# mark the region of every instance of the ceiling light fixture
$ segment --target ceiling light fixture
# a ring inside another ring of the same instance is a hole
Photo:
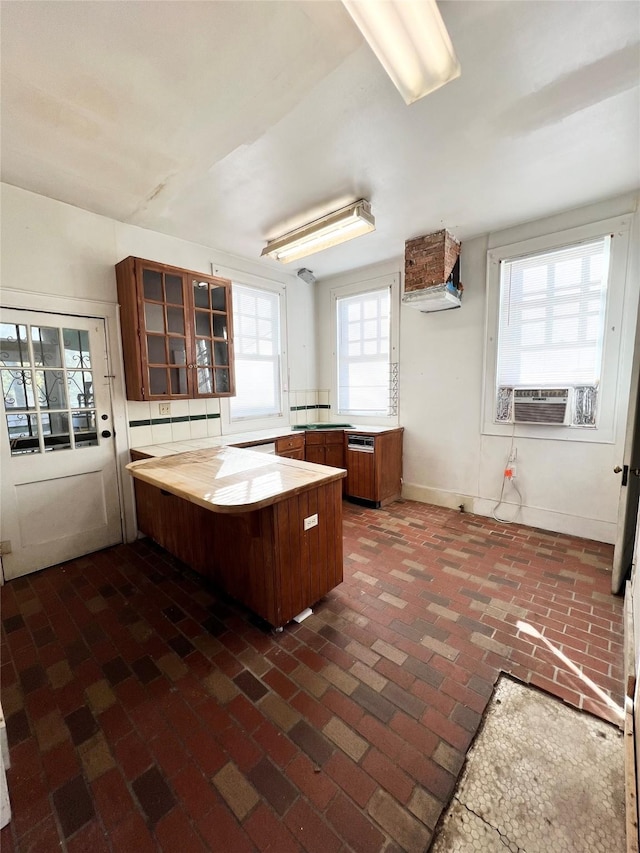
[[[460,76],[461,70],[449,36],[435,0],[353,0],[343,0],[343,4],[408,105]]]
[[[365,200],[360,200],[290,232],[274,240],[269,241],[262,251],[261,256],[269,256],[283,263],[288,263],[375,230],[375,222],[369,202]]]

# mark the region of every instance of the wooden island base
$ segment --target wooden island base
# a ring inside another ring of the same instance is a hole
[[[175,489],[170,472],[166,474],[165,489],[148,481],[161,479],[164,460],[175,468],[178,457],[133,463],[129,467],[134,476],[139,529],[177,558],[213,582],[216,586],[274,626],[280,628],[343,581],[342,506],[342,471],[323,468],[334,473],[328,477],[317,476],[318,466],[298,461],[273,458],[266,460],[262,454],[226,448],[206,453],[221,455],[250,453],[257,458],[259,478],[274,477],[273,466],[282,476],[282,466],[296,466],[315,471],[313,482],[282,489],[274,499],[264,505],[243,509],[241,505],[223,506],[212,500],[203,505],[192,495],[185,496],[184,486]],[[229,488],[224,476],[218,475],[218,482],[210,490],[219,499],[220,489]],[[317,514],[318,524],[305,531],[303,521]],[[306,473],[285,468],[285,478]],[[188,458],[194,454],[179,454]],[[170,487],[181,494],[171,493]]]

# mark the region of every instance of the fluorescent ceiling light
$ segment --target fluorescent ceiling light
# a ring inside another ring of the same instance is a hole
[[[410,104],[460,76],[461,70],[450,39],[435,0],[343,0],[343,4],[406,102]]]
[[[375,220],[372,214],[369,202],[365,200],[359,200],[267,243],[261,254],[269,256],[283,263],[287,263],[315,253],[321,250],[341,243],[361,235],[375,230]]]

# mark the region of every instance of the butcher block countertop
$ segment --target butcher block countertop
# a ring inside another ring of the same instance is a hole
[[[342,469],[270,455],[246,449],[224,446],[183,452],[176,449],[166,455],[129,463],[126,467],[135,478],[217,513],[236,513],[256,510],[273,504],[315,487],[346,477],[346,472]]]

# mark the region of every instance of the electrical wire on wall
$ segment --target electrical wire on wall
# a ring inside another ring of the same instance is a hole
[[[511,438],[511,444],[506,465],[504,469],[502,484],[499,500],[492,509],[492,515],[495,520],[501,523],[510,524],[516,521],[521,510],[523,501],[522,495],[514,481],[516,473],[515,465],[517,452],[514,448],[515,428],[515,422]],[[513,518],[509,519],[499,517],[497,513],[499,508],[505,501],[504,495],[507,484],[511,486],[512,490],[517,494],[518,501]]]

